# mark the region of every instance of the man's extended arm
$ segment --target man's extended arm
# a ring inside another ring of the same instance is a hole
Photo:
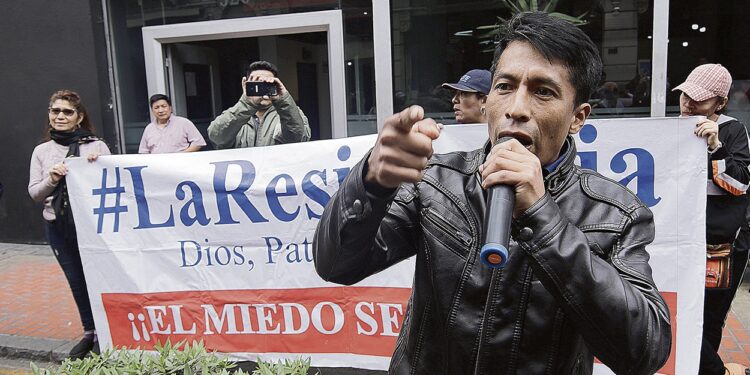
[[[296,104],[294,100],[288,92],[284,92],[281,96],[273,100],[273,104],[276,109],[279,116],[281,128],[281,132],[276,136],[275,140],[277,144],[287,143],[304,142],[309,141],[311,137],[311,132],[307,118],[302,111]]]
[[[593,248],[591,243],[596,243],[596,237],[590,238],[570,222],[550,195],[546,194],[514,221],[515,228],[529,228],[533,238],[517,241],[531,260],[531,266],[543,285],[555,298],[581,334],[593,354],[616,373],[631,374],[652,374],[662,366],[668,357],[671,349],[671,327],[668,307],[654,284],[645,247],[654,239],[654,226],[651,212],[639,202],[620,207],[612,205],[610,209],[622,211],[621,222],[601,223],[602,226],[621,233],[610,249]],[[600,186],[610,183],[598,177],[591,177],[585,182]],[[606,261],[595,254],[603,252],[608,255]]]
[[[412,205],[399,197],[378,198],[366,192],[363,182],[363,165],[368,161],[367,157],[353,168],[340,188],[326,207],[317,228],[313,244],[313,252],[316,271],[324,280],[342,284],[351,285],[394,264],[415,254],[418,247],[416,237],[418,222]],[[408,191],[404,190],[399,195],[408,195]]]
[[[372,151],[353,168],[340,188],[326,207],[316,231],[313,248],[316,271],[325,280],[345,284],[352,284],[416,253],[417,211],[413,206],[413,195],[407,186],[420,180],[428,159],[432,154],[432,141],[439,137],[440,127],[431,119],[425,119],[422,107],[413,106],[389,118],[385,121]],[[365,187],[365,183],[381,186],[381,190],[394,193],[387,197],[380,198],[366,192]],[[402,187],[394,199],[393,195],[398,187]]]
[[[239,101],[232,107],[224,111],[215,119],[211,122],[208,128],[208,136],[212,143],[219,149],[231,148],[235,146],[237,134],[244,125],[248,123],[251,118],[258,110],[257,106],[249,102],[248,98],[243,94]]]

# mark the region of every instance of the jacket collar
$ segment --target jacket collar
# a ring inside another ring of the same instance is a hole
[[[720,115],[716,122],[720,125],[731,121],[737,121],[737,119],[733,118],[733,117],[722,114],[720,114]]]
[[[264,120],[270,114],[277,111],[274,105],[271,105],[266,111],[264,116]],[[253,113],[253,117],[254,117],[258,118],[257,114],[256,116],[257,110],[256,113]]]
[[[545,187],[553,194],[561,190],[565,186],[564,182],[573,174],[570,173],[574,166],[575,158],[577,154],[575,143],[572,136],[568,135],[563,146],[564,152],[556,162],[558,163],[555,169],[549,172],[543,168]]]

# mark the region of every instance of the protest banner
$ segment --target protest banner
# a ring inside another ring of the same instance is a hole
[[[80,249],[101,346],[151,349],[158,342],[203,339],[208,349],[222,352],[237,360],[310,357],[314,366],[387,369],[409,298],[414,269],[413,258],[349,287],[324,282],[314,271],[311,242],[324,207],[352,167],[374,145],[375,135],[268,147],[179,154],[105,156],[90,164],[83,158],[69,161],[69,192],[76,222]],[[648,248],[655,280],[672,313],[674,341],[670,360],[659,373],[670,374],[694,373],[697,369],[700,347],[705,251],[706,143],[692,134],[696,119],[626,119],[590,121],[576,137],[579,164],[629,186],[655,213],[656,239]],[[481,147],[487,139],[486,125],[447,126],[435,144],[436,153]],[[596,364],[596,374],[612,373],[603,365]]]

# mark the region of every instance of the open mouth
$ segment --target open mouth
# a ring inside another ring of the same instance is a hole
[[[525,147],[528,149],[533,145],[533,140],[530,135],[522,132],[503,132],[498,135],[498,139],[505,137],[510,137],[515,139],[521,143]]]

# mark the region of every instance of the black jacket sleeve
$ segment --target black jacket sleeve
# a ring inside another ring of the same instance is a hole
[[[750,170],[747,169],[750,164],[750,149],[748,143],[748,137],[746,129],[744,125],[736,120],[732,120],[719,125],[719,136],[722,146],[713,153],[709,155],[708,168],[708,177],[712,179],[715,185],[733,195],[741,195],[746,193],[750,179]]]
[[[671,345],[671,327],[668,307],[654,284],[645,247],[655,239],[652,213],[642,203],[618,207],[611,205],[610,210],[623,210],[623,221],[617,229],[621,234],[611,249],[601,249],[609,254],[609,259],[605,260],[597,256],[587,236],[566,218],[551,195],[547,194],[513,222],[515,226],[532,229],[533,238],[518,243],[532,259],[531,265],[546,289],[552,294],[582,335],[591,352],[617,374],[653,374],[663,365],[669,356]]]
[[[317,228],[313,245],[314,262],[317,273],[325,280],[342,284],[351,285],[396,263],[416,254],[418,221],[415,216],[414,201],[403,197],[413,196],[405,184],[397,193],[385,198],[379,198],[366,192],[363,182],[363,170],[369,153],[351,171],[340,188],[326,207]]]

